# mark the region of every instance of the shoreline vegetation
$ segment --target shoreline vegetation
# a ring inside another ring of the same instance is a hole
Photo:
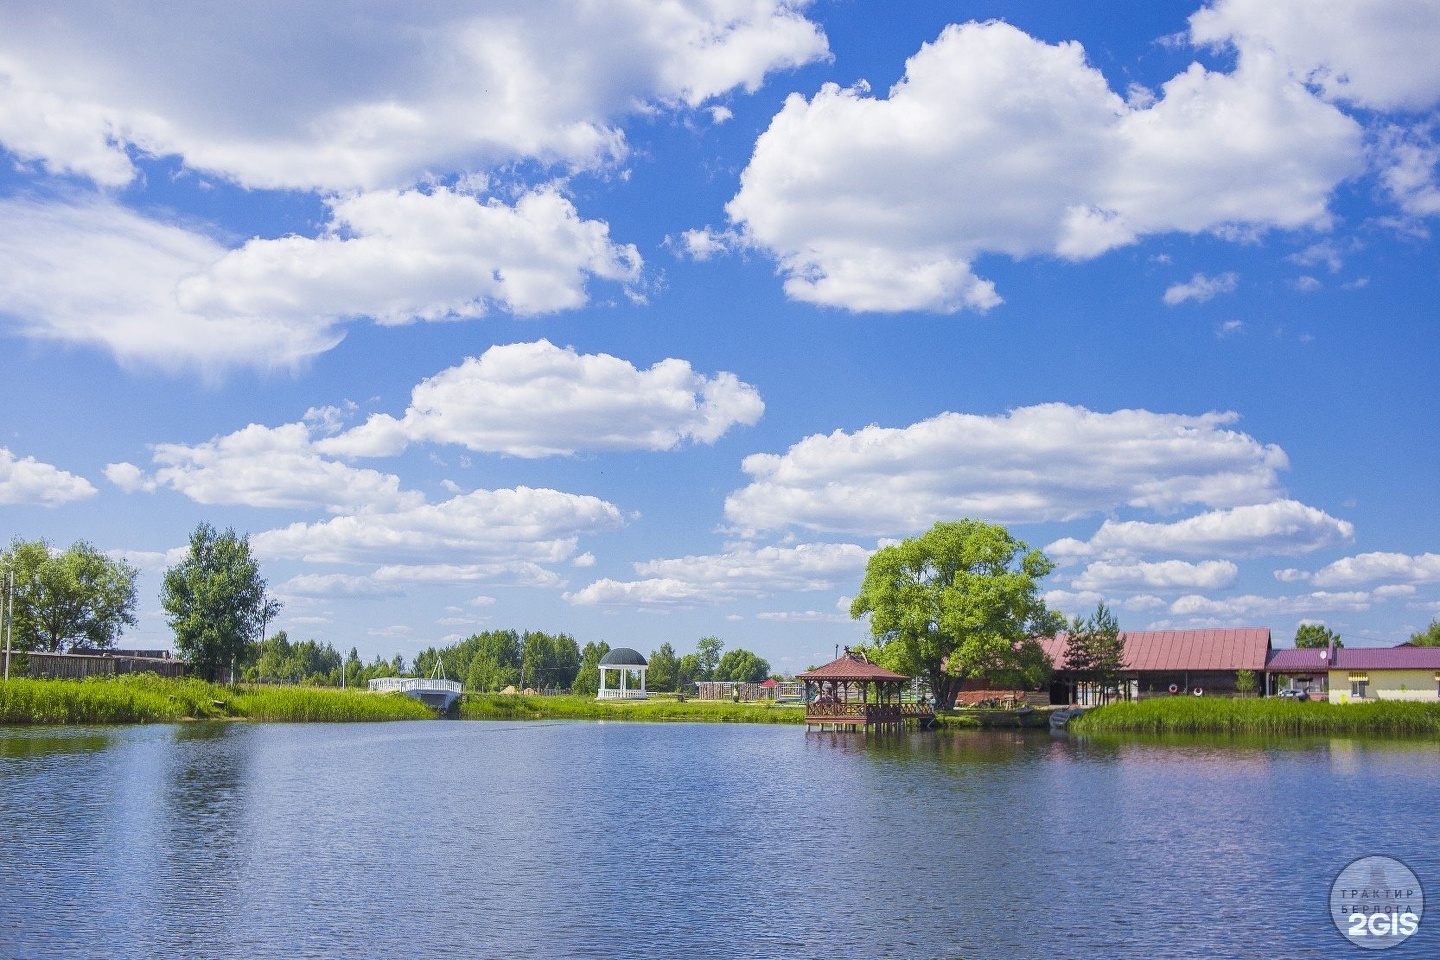
[[[15,679],[0,682],[0,725],[70,725],[160,723],[199,720],[244,720],[282,722],[327,722],[426,719],[435,714],[404,694],[380,695],[357,690],[297,687],[269,687],[252,685],[220,686],[192,678],[171,679],[143,673],[116,677],[79,680]]]
[[[263,722],[361,722],[434,719],[437,713],[403,694],[373,694],[364,690],[298,686],[218,685],[191,678],[169,679],[148,673],[82,680],[14,679],[0,682],[0,726],[137,724],[213,720],[243,720]],[[1440,737],[1440,704],[1392,701],[1360,704],[1300,703],[1275,698],[1241,699],[1171,697],[1092,708],[1069,724],[1073,733],[1212,734],[1296,736],[1359,735]],[[801,724],[805,713],[799,705],[683,699],[662,694],[643,701],[597,700],[581,695],[539,695],[466,693],[448,716],[463,720],[608,720],[612,721]],[[968,709],[937,715],[937,728],[955,730],[1047,727],[1050,710],[1017,711]]]
[[[1395,701],[1337,704],[1324,701],[1296,702],[1276,698],[1242,699],[1168,697],[1129,703],[1115,703],[1089,710],[1069,723],[1069,728],[1075,733],[1227,734],[1300,736],[1344,735],[1440,736],[1440,703]]]
[[[644,700],[600,700],[578,695],[531,696],[515,694],[468,693],[460,702],[458,715],[461,720],[540,720],[544,719],[609,720],[663,722],[706,722],[780,724],[801,724],[805,719],[801,705],[687,699],[683,701],[662,696]]]

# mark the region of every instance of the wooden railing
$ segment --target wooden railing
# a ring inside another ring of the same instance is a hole
[[[920,721],[933,718],[934,714],[929,704],[911,703],[869,703],[853,702],[812,703],[806,704],[806,722],[824,724],[899,724],[912,720]]]

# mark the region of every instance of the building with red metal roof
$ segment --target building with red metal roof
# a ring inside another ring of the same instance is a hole
[[[1440,700],[1440,648],[1403,645],[1393,647],[1342,647],[1275,650],[1266,667],[1273,679],[1269,689],[1278,690],[1281,685],[1304,690],[1312,697],[1324,697],[1335,703],[1362,702],[1383,699],[1429,701]]]
[[[1255,673],[1258,680],[1264,674],[1271,651],[1271,634],[1267,627],[1215,629],[1123,631],[1125,669],[1121,676],[1121,687],[1113,694],[1127,700],[1166,694],[1206,695],[1233,695],[1236,691],[1236,673],[1244,669]],[[1101,692],[1067,675],[1064,669],[1069,640],[1068,633],[1039,639],[1057,671],[1050,693],[1051,703],[1092,702]]]

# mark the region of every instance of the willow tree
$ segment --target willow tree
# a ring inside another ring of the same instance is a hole
[[[1043,553],[1012,537],[1004,527],[972,519],[938,523],[923,535],[877,551],[868,562],[863,584],[851,607],[852,618],[867,617],[881,662],[892,669],[926,678],[939,704],[949,706],[965,680],[1000,677],[1035,684],[1045,681],[1050,665],[1036,638],[1051,635],[1065,626],[1062,616],[1047,609],[1040,595],[1040,582],[1055,566]]]

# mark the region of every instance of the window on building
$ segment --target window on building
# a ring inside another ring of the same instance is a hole
[[[1353,699],[1365,699],[1367,695],[1368,681],[1368,674],[1361,674],[1353,673],[1349,675],[1351,690],[1350,694]]]

